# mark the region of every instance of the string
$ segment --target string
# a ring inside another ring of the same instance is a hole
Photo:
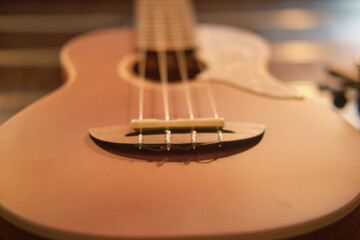
[[[170,118],[169,113],[168,86],[167,85],[168,82],[167,63],[167,57],[166,52],[167,46],[166,39],[164,10],[163,7],[166,1],[161,1],[157,2],[154,2],[152,6],[153,6],[152,17],[154,21],[154,34],[155,46],[159,68],[160,78],[162,91],[162,95],[164,110],[165,119],[167,122]]]
[[[169,108],[168,89],[168,82],[167,63],[167,55],[166,51],[157,51],[158,62],[159,64],[160,76],[162,91],[162,95],[164,107],[165,119],[167,121],[170,119],[169,114]]]
[[[177,61],[179,68],[179,70],[184,88],[185,95],[188,109],[189,113],[189,118],[194,120],[194,116],[192,107],[192,103],[188,80],[188,71],[186,63],[186,60],[184,51],[178,51],[177,49],[176,54]],[[196,141],[196,130],[192,127],[191,134],[191,142],[193,146],[193,149],[195,149]]]
[[[207,81],[204,81],[204,84],[207,92],[208,98],[209,99],[213,114],[215,118],[219,118],[218,112],[217,109],[214,98],[213,93],[211,87]]]
[[[139,58],[138,71],[138,77],[140,81],[139,94],[139,115],[140,125],[138,139],[139,145],[139,149],[141,149],[143,144],[143,133],[142,124],[141,120],[143,119],[144,105],[144,87],[146,75],[147,50],[146,42],[147,42],[149,32],[147,32],[144,37],[143,35],[142,41],[145,41],[145,44],[142,44],[141,47],[139,45],[138,54]],[[138,29],[137,27],[138,33],[136,34],[140,35],[140,22],[139,24],[140,20],[142,25],[142,27],[146,29],[146,25],[143,24],[147,24],[147,21],[143,19],[141,22],[141,16],[143,18],[147,17],[142,13],[147,13],[151,10],[149,9],[147,10],[149,11],[144,11],[144,9],[140,9],[140,6],[144,7],[142,8],[150,8],[149,4],[149,2],[145,0],[140,1],[142,2],[141,4],[139,0],[137,1],[138,19]]]
[[[210,101],[211,109],[212,107],[213,114],[215,118],[219,118],[219,116],[215,102],[215,101],[211,87],[207,81],[204,81],[203,83],[206,89],[209,101]],[[221,129],[219,128],[217,128],[217,130],[219,146],[220,147],[222,146],[221,143],[223,140],[223,133]],[[200,71],[202,71],[204,68],[197,60],[197,64]]]
[[[184,89],[185,97],[190,119],[194,119],[194,116],[192,104],[191,94],[189,86],[189,80],[188,71],[185,51],[182,49],[185,49],[184,43],[185,41],[184,36],[181,40],[176,38],[180,35],[176,31],[177,25],[185,24],[182,22],[180,23],[175,20],[179,19],[183,19],[183,18],[178,10],[177,18],[173,17],[168,20],[171,26],[170,36],[173,44],[176,49],[175,52],[176,60],[178,67],[180,76]],[[191,142],[195,150],[196,144],[196,132],[193,127],[191,133]],[[187,7],[187,5],[184,6]]]
[[[143,118],[144,99],[144,85],[146,70],[146,63],[147,55],[146,51],[141,51],[139,55],[141,60],[139,66],[139,77],[140,81],[139,96],[139,119],[142,120]],[[140,128],[141,130],[141,125]]]
[[[189,83],[188,72],[185,53],[183,49],[185,48],[184,43],[184,35],[182,39],[176,39],[181,35],[176,32],[176,28],[182,23],[179,23],[178,19],[183,19],[180,11],[174,11],[175,6],[180,3],[184,3],[186,5],[180,5],[183,7],[187,7],[186,2],[182,2],[174,1],[174,5],[167,5],[168,9],[166,10],[172,14],[177,14],[177,17],[171,16],[168,20],[170,27],[170,37],[174,48],[176,48],[175,52],[176,60],[178,67],[180,75],[181,80],[184,87],[184,91],[188,110],[190,119],[194,119],[191,96],[189,87]],[[170,4],[169,2],[166,3]],[[181,6],[176,6],[179,7]]]
[[[186,61],[185,53],[186,52],[177,50],[176,52],[175,50],[177,62],[179,67],[179,70],[184,89],[189,116],[190,119],[194,119],[193,109],[192,106],[192,101],[189,86],[188,71]]]
[[[156,5],[158,11],[157,16],[158,17],[154,17],[156,29],[155,30],[155,39],[157,56],[161,83],[162,92],[162,96],[164,108],[165,120],[168,121],[170,120],[169,109],[168,83],[167,60],[167,41],[165,31],[165,23],[164,10],[163,6],[167,4],[167,1],[162,1],[160,6],[159,1]],[[167,151],[170,151],[171,145],[171,131],[166,127],[165,134],[165,139]]]
[[[167,121],[169,121],[170,117],[169,116],[169,109],[168,92],[168,88],[167,81],[168,83],[167,64],[167,55],[166,51],[157,51],[157,55],[159,64],[160,75],[162,90],[162,94],[164,107],[165,119]],[[165,134],[165,138],[167,151],[170,151],[171,143],[171,131],[167,128],[166,127]]]
[[[141,60],[139,64],[139,77],[140,81],[139,96],[139,114],[140,126],[138,138],[139,138],[138,143],[139,141],[139,146],[140,150],[142,148],[143,140],[142,122],[140,121],[143,119],[144,97],[144,85],[146,70],[146,61],[147,55],[146,51],[142,51],[140,55]]]

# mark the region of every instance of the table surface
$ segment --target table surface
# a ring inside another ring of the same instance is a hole
[[[327,72],[328,66],[333,65],[349,73],[353,79],[357,79],[357,72],[353,60],[353,55],[360,51],[360,0],[256,0],[248,1],[226,0],[194,0],[198,22],[231,25],[248,29],[262,35],[272,45],[272,55],[269,64],[270,71],[278,78],[296,88],[307,96],[328,106],[335,109],[355,127],[360,130],[360,120],[357,109],[355,90],[346,89],[344,93],[348,100],[347,104],[341,109],[336,109],[333,105],[333,92],[320,89],[329,88],[340,89],[343,81]],[[96,29],[118,26],[129,26],[132,21],[133,6],[129,0],[118,1],[114,0],[88,0],[85,5],[81,0],[72,1],[20,0],[16,1],[2,0],[0,4],[0,124],[33,102],[62,85],[62,76],[58,56],[61,47],[70,39],[79,34]],[[293,239],[360,239],[360,207],[344,219],[330,226]],[[0,238],[7,239],[42,239],[16,228],[0,218]]]

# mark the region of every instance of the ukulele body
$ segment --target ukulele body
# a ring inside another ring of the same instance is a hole
[[[88,128],[128,123],[138,116],[138,85],[123,79],[119,67],[120,61],[134,51],[134,33],[127,29],[111,29],[79,37],[67,44],[62,51],[62,62],[68,75],[66,83],[59,89],[28,107],[5,123],[0,129],[0,214],[13,224],[39,235],[51,238],[83,239],[161,238],[209,237],[221,239],[225,236],[266,239],[293,236],[322,227],[343,217],[359,204],[360,174],[360,138],[358,132],[334,112],[306,99],[285,99],[271,98],[251,93],[226,82],[219,81],[210,83],[219,113],[225,120],[266,124],[266,130],[262,140],[250,149],[241,152],[236,149],[219,149],[206,153],[189,152],[181,153],[110,152],[97,145],[89,136]],[[145,90],[144,116],[164,119],[160,89],[152,82]],[[190,83],[196,117],[209,117],[212,113],[207,94],[201,82],[195,80]],[[170,118],[188,117],[183,89],[176,84],[169,87]],[[264,70],[267,53],[262,57],[264,66],[253,66]],[[214,27],[213,34],[217,34],[218,27]]]

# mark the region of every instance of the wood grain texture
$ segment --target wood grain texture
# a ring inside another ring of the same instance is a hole
[[[70,76],[66,84],[54,93],[32,105],[1,127],[0,148],[1,168],[0,180],[3,184],[0,194],[1,214],[10,221],[43,236],[73,237],[82,234],[89,236],[125,237],[175,237],[198,236],[220,238],[224,236],[269,238],[295,235],[321,227],[342,217],[358,204],[359,169],[360,162],[357,156],[360,143],[358,132],[335,113],[307,100],[285,100],[271,99],[251,94],[221,83],[211,83],[221,116],[228,120],[265,123],[268,129],[262,141],[254,148],[239,154],[231,150],[219,159],[203,164],[194,159],[190,164],[168,161],[159,166],[151,161],[165,156],[147,155],[136,158],[125,154],[118,155],[105,151],[93,143],[87,134],[87,130],[94,126],[128,123],[136,113],[137,89],[119,78],[116,69],[119,59],[133,50],[133,36],[129,30],[110,30],[77,38],[64,49],[63,59]],[[205,117],[211,113],[201,88],[194,86],[193,93],[197,103],[199,117]],[[152,110],[156,110],[161,100],[156,91],[151,91],[149,105]],[[189,156],[170,155],[165,157],[186,160]],[[182,111],[172,107],[172,117],[180,115]],[[156,117],[164,117],[161,111],[150,111]],[[182,106],[174,98],[171,106]]]

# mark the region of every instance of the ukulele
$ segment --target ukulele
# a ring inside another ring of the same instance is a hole
[[[190,1],[138,0],[137,5],[137,31],[126,28],[97,31],[73,39],[61,50],[61,60],[67,75],[65,84],[54,92],[31,105],[2,125],[0,129],[0,215],[13,224],[34,234],[53,239],[79,239],[188,238],[221,239],[225,238],[258,239],[270,239],[294,236],[320,228],[341,219],[359,205],[360,177],[360,137],[358,132],[336,113],[318,104],[303,98],[270,75],[266,68],[269,51],[267,43],[259,37],[247,31],[223,26],[207,25],[195,26]]]

